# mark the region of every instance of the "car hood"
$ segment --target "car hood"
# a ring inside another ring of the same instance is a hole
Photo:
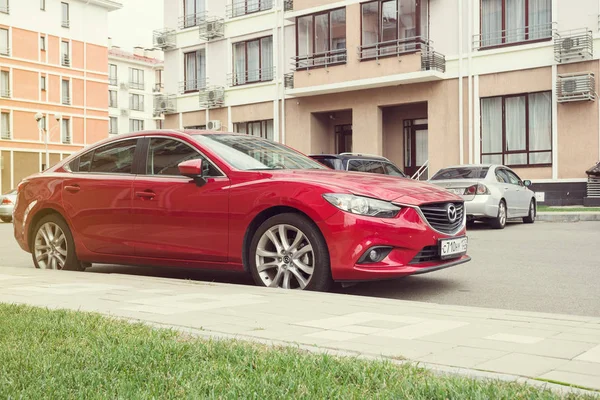
[[[425,203],[451,201],[462,201],[462,199],[446,190],[431,184],[406,178],[402,178],[370,173],[346,172],[334,170],[278,170],[272,172],[272,179],[287,179],[317,184],[330,190],[343,193],[348,192],[358,195],[366,196],[388,201],[393,201],[413,205],[417,205]]]

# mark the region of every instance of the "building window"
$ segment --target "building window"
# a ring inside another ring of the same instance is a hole
[[[273,64],[273,47],[272,36],[236,43],[233,46],[233,54],[234,60],[232,85],[240,85],[248,83],[260,82],[273,80],[274,75]]]
[[[164,129],[164,120],[157,120],[156,123],[156,128],[159,129]]]
[[[41,36],[40,39],[40,50],[42,51],[46,51],[46,38],[45,36]]]
[[[273,7],[273,0],[232,0],[231,5],[231,16],[236,17],[270,9]]]
[[[263,138],[270,140],[273,140],[274,134],[274,130],[273,119],[269,120],[255,121],[234,123],[233,128],[234,132],[239,133],[246,134]]]
[[[46,89],[46,78],[45,76],[41,76],[40,79],[40,87],[42,91],[45,91]]]
[[[481,118],[482,122],[481,131],[481,162],[514,166],[529,166],[550,165],[552,161],[552,114],[551,91],[526,94],[494,97],[481,99]]]
[[[184,8],[183,27],[185,28],[197,26],[202,22],[206,20],[205,11],[205,0],[183,0]]]
[[[44,0],[40,0],[40,10],[41,10],[45,11],[46,9],[46,1]]]
[[[387,0],[383,1],[373,1],[361,4],[361,46],[359,54],[361,60],[387,55],[396,55],[417,50],[427,46],[429,33],[428,15],[429,1],[401,0]]]
[[[346,62],[346,9],[342,8],[318,14],[304,16],[297,18],[297,49],[296,68],[308,68],[314,66],[323,66],[333,64]]]
[[[0,71],[0,97],[6,98],[10,98],[11,97],[10,86],[10,72],[5,70],[1,70],[3,71]]]
[[[61,44],[61,62],[62,66],[67,66],[68,68],[71,64],[69,48],[69,42],[67,41],[62,41]]]
[[[205,50],[197,50],[197,51],[184,54],[184,81],[182,89],[183,92],[191,92],[206,88],[206,63]]]
[[[43,116],[39,123],[40,128],[44,130],[47,130],[47,123],[46,116]]]
[[[61,26],[65,28],[69,28],[70,26],[69,13],[69,4],[62,1],[61,6]]]
[[[113,108],[117,108],[118,107],[118,103],[117,96],[118,92],[114,90],[109,90],[109,107]]]
[[[61,135],[62,143],[66,144],[70,144],[71,143],[70,124],[70,119],[62,119],[61,122]]]
[[[71,104],[70,91],[70,81],[68,80],[62,80],[62,104],[66,105],[70,105]]]
[[[116,117],[109,117],[109,134],[118,134],[118,118]]]
[[[155,70],[155,86],[154,90],[155,92],[159,92],[164,88],[163,79],[163,74],[164,70],[160,69],[156,69],[158,70]]]
[[[144,111],[144,96],[142,95],[134,94],[130,94],[130,99],[129,97],[130,103],[130,109],[133,110],[140,111]]]
[[[118,79],[117,70],[117,66],[113,64],[109,64],[109,85],[116,86],[118,85]]]
[[[144,71],[142,70],[133,68],[129,68],[129,85],[131,89],[142,90],[144,90]]]
[[[135,119],[131,119],[129,120],[129,124],[130,132],[144,131],[144,122],[143,120]]]
[[[481,7],[481,33],[480,46],[484,47],[518,43],[527,41],[552,38],[552,17],[551,0],[482,0]]]
[[[6,56],[10,55],[9,37],[9,33],[8,29],[6,29],[0,28],[0,55],[6,55]]]
[[[9,0],[0,0],[0,13],[4,13],[9,14],[10,9],[9,6]]]
[[[7,112],[3,112],[1,113],[0,114],[0,129],[1,133],[0,137],[3,139],[9,139],[11,138],[10,125],[10,114]]]

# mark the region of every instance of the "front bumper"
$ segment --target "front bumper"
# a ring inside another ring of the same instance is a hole
[[[490,195],[478,195],[473,197],[473,199],[464,202],[467,216],[468,219],[487,218],[496,218],[498,215],[498,209],[499,203]]]
[[[13,213],[14,205],[3,205],[1,206],[0,207],[0,216],[3,217],[12,217]]]
[[[332,277],[337,281],[364,281],[396,278],[410,275],[426,273],[464,263],[471,259],[467,255],[442,261],[436,253],[440,239],[465,236],[467,231],[464,226],[454,235],[446,235],[431,228],[422,218],[416,209],[409,207],[404,207],[396,218],[386,219],[360,216],[340,211],[318,225],[329,247]],[[391,252],[380,262],[358,264],[359,260],[364,253],[374,246],[392,246]],[[428,251],[431,257],[419,258],[423,251]]]

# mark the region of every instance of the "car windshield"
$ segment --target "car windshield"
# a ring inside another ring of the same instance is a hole
[[[321,157],[315,156],[311,156],[311,158],[319,162],[332,169],[339,170],[345,169],[343,167],[343,165],[342,160],[335,158]]]
[[[487,174],[489,167],[458,167],[456,168],[449,168],[443,169],[437,172],[430,180],[442,180],[465,179],[483,179]]]
[[[199,143],[212,151],[236,169],[243,170],[263,170],[286,169],[326,169],[326,167],[308,157],[285,146],[265,139],[251,136],[224,134],[212,134],[208,135],[192,135]]]
[[[386,170],[386,174],[389,175],[405,177],[407,177],[408,176],[394,165],[390,163],[384,163],[384,166]]]

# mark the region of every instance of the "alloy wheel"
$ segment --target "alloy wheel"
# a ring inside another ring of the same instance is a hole
[[[531,220],[535,220],[536,216],[536,212],[535,205],[533,201],[531,201],[530,204],[530,214]]]
[[[315,258],[313,247],[308,238],[300,229],[288,224],[279,224],[271,227],[263,234],[258,242],[256,252],[256,269],[265,286],[289,289],[305,289],[314,274]]]
[[[506,221],[506,207],[504,203],[502,202],[500,203],[499,212],[499,217],[500,223],[502,226],[505,225]]]
[[[67,260],[68,250],[66,235],[58,225],[52,222],[47,222],[40,227],[35,237],[34,246],[34,254],[40,269],[63,269]]]

